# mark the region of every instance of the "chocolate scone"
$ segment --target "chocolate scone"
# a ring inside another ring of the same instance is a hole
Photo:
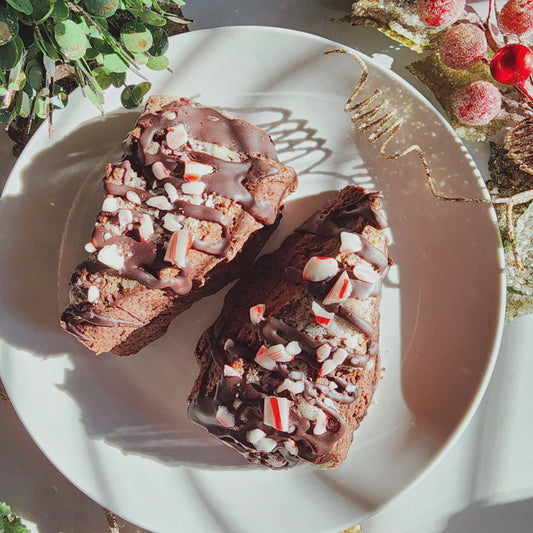
[[[379,334],[379,310],[382,282],[391,264],[384,232],[387,223],[380,206],[381,193],[367,192],[360,187],[349,186],[288,237],[278,251],[260,258],[227,295],[222,312],[215,322],[200,338],[195,353],[201,370],[189,398],[189,418],[244,455],[248,461],[274,468],[284,468],[303,461],[325,468],[336,467],[344,460],[352,441],[352,434],[366,414],[380,375]]]
[[[296,188],[297,180],[294,170],[280,163],[273,143],[268,134],[255,125],[210,108],[202,107],[185,98],[155,96],[150,99],[132,131],[124,142],[124,157],[117,163],[107,165],[104,182],[105,196],[90,241],[85,247],[91,257],[76,268],[70,282],[70,304],[61,316],[61,325],[95,353],[110,352],[120,355],[133,354],[165,333],[172,319],[202,297],[215,292],[246,270],[278,223],[283,199]]]

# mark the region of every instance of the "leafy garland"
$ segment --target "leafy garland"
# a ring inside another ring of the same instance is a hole
[[[144,65],[153,70],[167,70],[169,62],[165,54],[168,47],[168,35],[181,32],[189,20],[182,18],[180,7],[185,2],[178,0],[1,0],[0,6],[0,123],[7,124],[12,137],[16,140],[27,138],[39,123],[48,118],[51,131],[53,110],[67,106],[69,92],[77,86],[81,86],[85,95],[99,110],[103,109],[104,91],[111,86],[122,88],[121,101],[126,108],[136,108],[150,88],[150,84],[138,71],[139,66]],[[143,81],[132,85],[125,84],[127,69],[135,71]]]

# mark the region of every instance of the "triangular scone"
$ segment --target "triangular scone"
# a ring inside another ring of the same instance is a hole
[[[112,352],[121,355],[130,355],[164,334],[171,320],[197,300],[220,289],[247,269],[279,221],[282,202],[297,186],[295,171],[279,162],[274,144],[267,133],[251,123],[199,105],[185,98],[155,96],[150,99],[132,131],[124,142],[124,157],[117,164],[108,164],[104,181],[105,196],[90,242],[85,246],[91,257],[78,266],[70,281],[70,304],[61,316],[61,325],[95,353]]]
[[[379,193],[369,193],[358,187],[349,186],[285,240],[278,251],[260,258],[249,272],[228,292],[222,312],[214,324],[201,337],[196,350],[200,373],[189,398],[189,417],[225,443],[235,448],[251,462],[274,468],[283,468],[304,461],[325,468],[337,467],[345,457],[352,441],[352,434],[366,414],[380,375],[379,334],[379,310],[382,282],[390,263],[384,231],[386,221],[381,211]]]

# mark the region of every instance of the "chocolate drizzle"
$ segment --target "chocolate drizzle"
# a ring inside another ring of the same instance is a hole
[[[342,406],[350,406],[358,397],[357,377],[376,358],[378,347],[378,331],[351,308],[348,301],[323,306],[327,311],[335,314],[340,321],[346,321],[366,338],[366,354],[352,353],[349,348],[340,348],[341,343],[332,346],[321,336],[314,336],[286,322],[292,320],[289,314],[285,320],[268,314],[253,325],[243,318],[234,317],[244,325],[238,338],[253,339],[249,344],[238,344],[223,334],[218,338],[208,333],[209,352],[223,374],[210,395],[196,394],[189,406],[189,417],[195,422],[205,427],[208,431],[236,449],[251,462],[277,468],[289,467],[301,460],[317,464],[329,464],[333,459],[335,445],[347,431],[347,424],[341,413]],[[363,300],[380,297],[383,278],[389,270],[389,256],[361,235],[362,247],[354,254],[372,266],[379,275],[379,279],[373,283],[357,279],[348,264],[340,260],[338,273],[324,281],[314,282],[303,279],[301,270],[289,265],[281,275],[282,280],[291,284],[303,286],[310,297],[315,301],[321,302],[344,273],[350,281],[349,298]],[[381,230],[386,222],[377,202],[381,197],[380,193],[366,193],[357,201],[337,210],[316,214],[299,230],[329,239],[339,237],[342,231],[352,231],[357,224],[362,228],[370,224]],[[265,400],[274,397],[289,400],[288,425],[278,427],[265,417]],[[279,354],[265,366],[257,357],[269,346],[273,348],[282,345],[287,352],[293,343],[297,343],[299,351],[293,358],[278,360]],[[218,415],[221,409],[231,414],[230,424],[224,425]],[[262,431],[266,440],[255,441],[251,436],[256,429]],[[327,344],[332,353],[318,359],[318,351]],[[238,375],[226,374],[227,367],[245,369]],[[265,274],[276,280],[279,274],[264,269]],[[361,218],[360,225],[354,218]]]

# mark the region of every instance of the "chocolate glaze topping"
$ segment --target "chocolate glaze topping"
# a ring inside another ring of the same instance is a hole
[[[218,257],[225,257],[230,249],[231,239],[230,220],[208,200],[214,197],[226,198],[239,204],[260,223],[271,226],[276,220],[279,212],[272,201],[256,199],[250,191],[260,181],[279,172],[280,167],[274,145],[266,132],[243,120],[228,117],[214,109],[197,107],[185,98],[169,103],[158,112],[143,114],[134,129],[124,142],[124,158],[113,166],[104,183],[105,191],[114,201],[105,203],[91,238],[95,259],[99,261],[99,252],[105,247],[111,247],[121,261],[119,269],[90,261],[78,266],[77,276],[97,270],[111,272],[115,270],[123,277],[137,281],[149,288],[169,290],[178,295],[188,294],[193,286],[189,261],[178,267],[165,259],[165,254],[173,229],[168,229],[164,221],[165,216],[177,217],[181,220],[192,219],[219,227],[220,239],[214,242],[197,238],[191,233],[190,249]],[[72,323],[86,322],[103,326],[130,325],[101,318],[82,309],[78,311],[70,310]],[[147,215],[150,219],[153,234],[141,239],[142,225]],[[181,187],[192,182],[196,187],[197,193],[186,193]],[[125,226],[120,221],[121,210],[128,210],[130,218]],[[212,150],[205,143],[211,143],[227,150],[215,150],[212,155],[199,150]],[[230,160],[222,159],[228,150],[232,151]],[[190,167],[194,167],[198,175],[190,175]],[[176,131],[181,132],[180,141],[175,140]],[[168,276],[169,267],[174,269],[175,275]],[[78,334],[74,324],[69,331]],[[165,276],[160,276],[162,269],[166,269]]]
[[[344,303],[325,306],[326,311],[335,313],[337,319],[347,321],[366,337],[366,354],[355,354],[331,343],[331,356],[318,360],[316,351],[328,343],[323,336],[315,337],[275,316],[264,316],[257,324],[248,323],[249,333],[243,338],[258,339],[250,344],[238,344],[223,334],[216,338],[211,330],[209,336],[209,353],[220,368],[239,368],[239,360],[244,361],[244,374],[236,375],[223,371],[214,391],[209,397],[201,392],[194,397],[189,406],[189,418],[238,450],[249,462],[263,464],[272,468],[282,468],[291,466],[302,460],[317,464],[326,464],[331,459],[333,448],[346,431],[346,423],[339,411],[340,406],[351,404],[359,394],[353,378],[356,369],[363,369],[377,353],[378,332],[360,316]],[[283,281],[303,286],[313,300],[321,302],[344,272],[348,275],[351,286],[350,298],[364,299],[380,297],[383,278],[389,269],[389,257],[361,235],[362,247],[355,254],[375,268],[380,280],[371,283],[357,279],[345,262],[339,262],[339,271],[331,278],[318,282],[303,280],[301,270],[289,267],[282,274]],[[312,216],[300,230],[327,238],[338,237],[350,219],[349,227],[354,228],[354,217],[361,217],[361,227],[368,223],[380,229],[384,227],[385,219],[380,210],[378,201],[382,196],[378,193],[367,193],[355,204],[334,212]],[[273,427],[271,422],[265,418],[265,402],[273,397],[290,400],[287,426]],[[283,345],[287,351],[296,341],[300,350],[290,361],[273,360],[266,368],[257,361],[258,353],[267,346]],[[326,361],[335,361],[334,371],[325,371]],[[261,430],[262,440],[254,441],[254,430]],[[320,427],[319,418],[328,421]]]

